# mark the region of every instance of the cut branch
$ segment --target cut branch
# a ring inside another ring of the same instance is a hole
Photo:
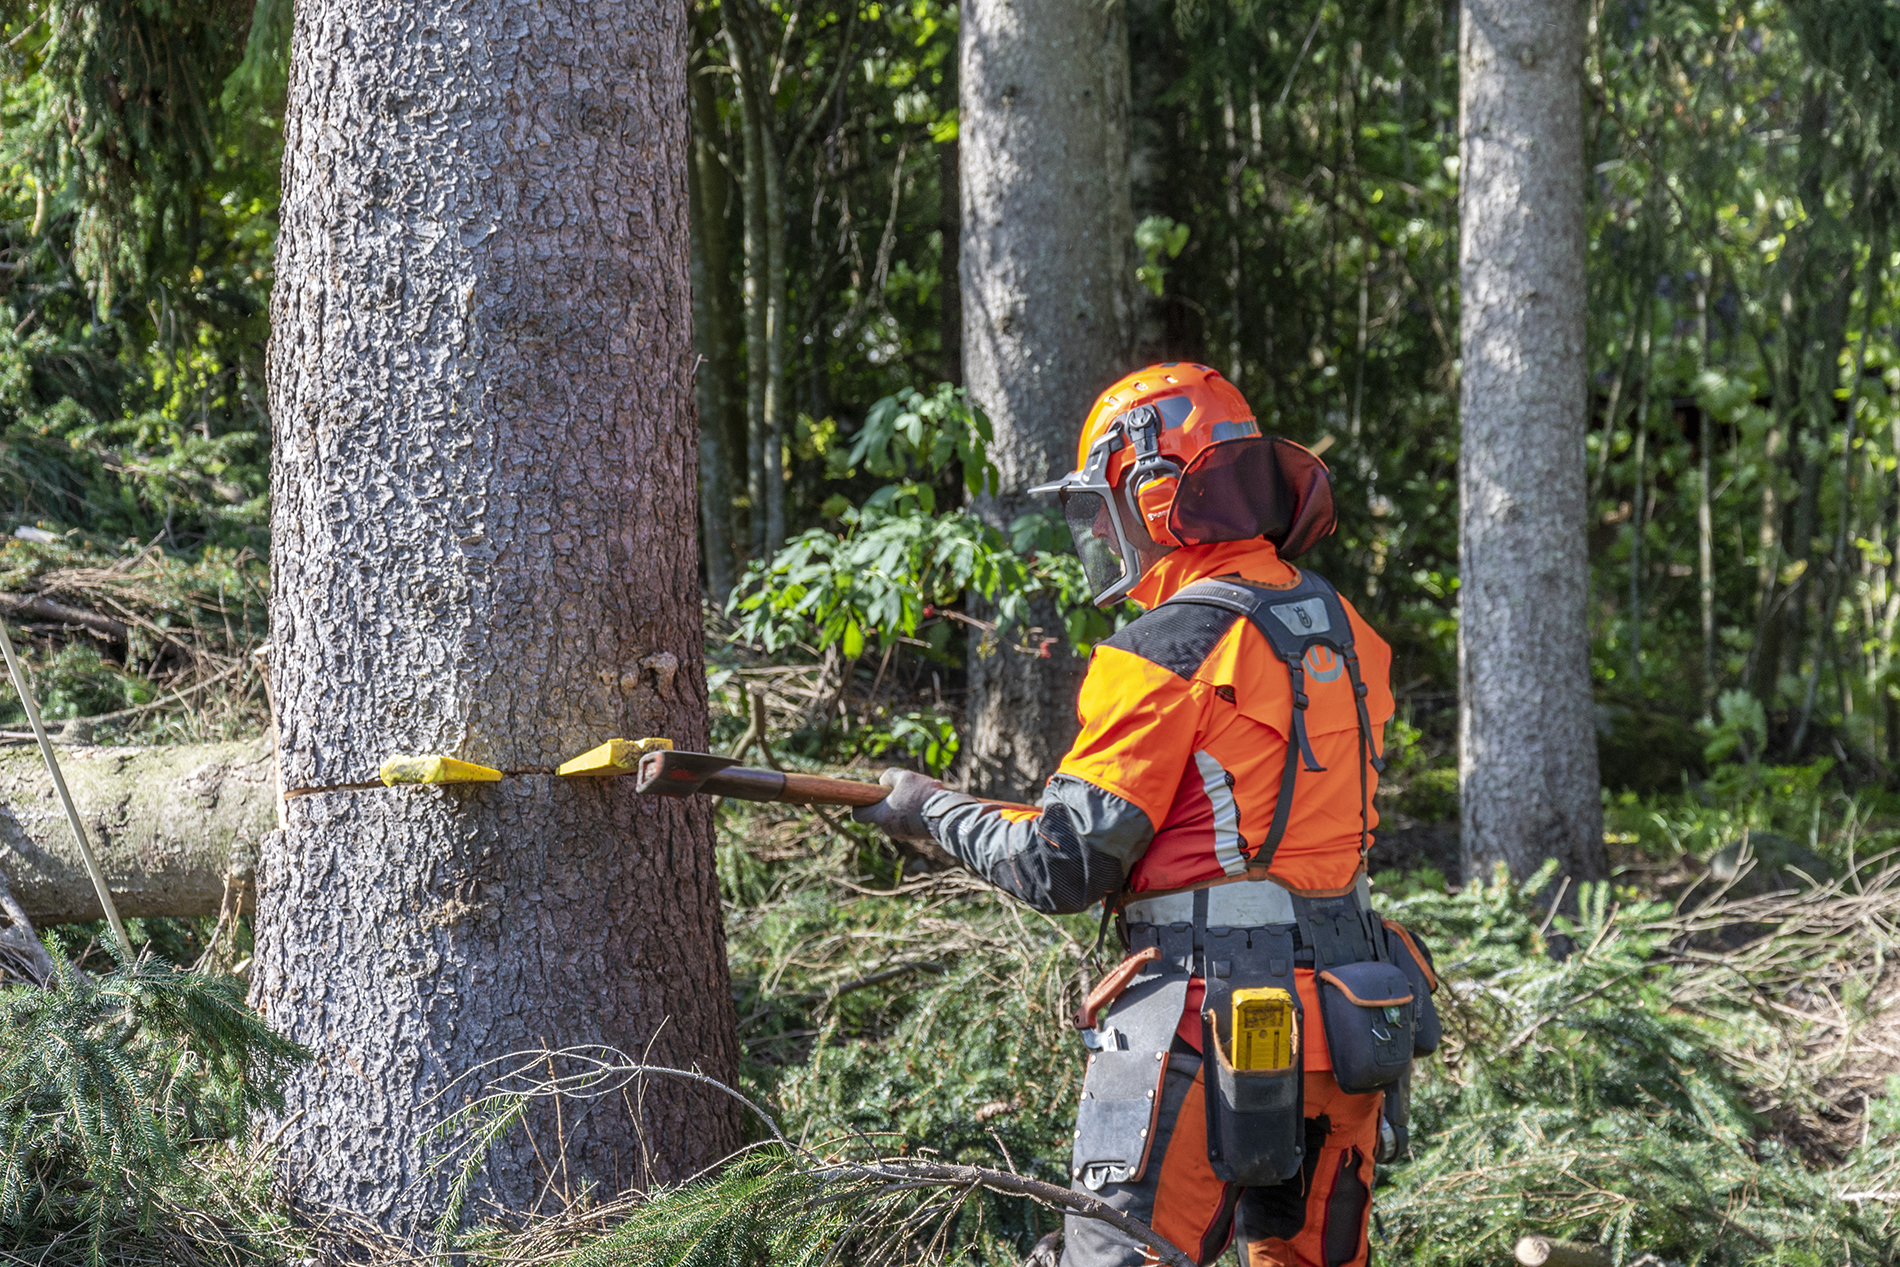
[[[123,644],[128,641],[129,627],[120,620],[59,602],[43,595],[24,596],[0,593],[0,615],[18,621],[35,621],[82,627],[112,642]]]

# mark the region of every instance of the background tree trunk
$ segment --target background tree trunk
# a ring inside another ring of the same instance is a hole
[[[276,825],[276,793],[268,740],[202,745],[61,748],[61,768],[123,917],[217,915],[226,899],[228,881],[241,908],[249,908],[260,843]],[[37,748],[22,746],[0,750],[0,867],[29,918],[39,927],[101,919],[99,903]]]
[[[1461,289],[1460,786],[1465,875],[1480,879],[1500,860],[1522,878],[1549,857],[1582,880],[1605,875],[1588,638],[1584,432],[1586,375],[1582,127],[1583,16],[1576,0],[1461,0]]]
[[[707,740],[694,524],[696,478],[687,218],[686,11],[660,0],[602,0],[565,6],[455,3],[423,10],[391,0],[308,0],[295,15],[270,366],[273,425],[273,678],[288,821],[261,865],[255,1002],[318,1056],[290,1085],[280,1147],[294,1197],[404,1230],[439,1212],[454,1168],[427,1171],[425,1140],[464,1099],[430,1099],[452,1079],[517,1050],[595,1043],[731,1079],[737,1064],[707,802],[639,800],[625,781],[563,782],[549,768],[611,735],[667,734],[689,748]],[[598,1195],[686,1177],[738,1144],[738,1121],[725,1098],[675,1082],[632,1095],[569,1106],[559,1123],[545,1101],[491,1151],[473,1201],[546,1210],[595,1181]],[[391,753],[446,752],[508,771],[501,784],[356,790]]]
[[[691,168],[694,320],[696,348],[701,358],[694,380],[700,423],[700,520],[708,590],[715,602],[723,606],[735,584],[734,487],[731,456],[745,453],[744,415],[734,408],[739,377],[734,347],[733,298],[730,282],[731,259],[728,239],[730,182],[719,160],[715,136],[718,123],[713,87],[706,75],[694,72],[691,89],[694,130]]]
[[[1129,167],[1129,74],[1125,14],[1120,0],[974,0],[960,8],[959,110],[960,114],[962,357],[965,381],[995,426],[993,457],[1001,475],[1001,494],[977,503],[977,512],[1003,529],[1024,511],[1046,509],[1020,491],[1072,468],[1078,431],[1094,396],[1127,369],[1133,335],[1133,221]],[[1045,604],[1033,618],[1057,639],[1046,658],[1014,652],[1007,645],[975,648],[970,659],[970,785],[988,795],[1032,797],[1073,738],[1081,661],[1066,652],[1059,613]]]

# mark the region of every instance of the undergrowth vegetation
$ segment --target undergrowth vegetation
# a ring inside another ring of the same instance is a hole
[[[1530,1230],[1603,1244],[1619,1263],[1827,1263],[1900,1259],[1900,1099],[1889,1091],[1900,1028],[1888,1014],[1900,987],[1889,965],[1900,937],[1900,868],[1886,852],[1885,807],[1830,787],[1824,769],[1759,767],[1745,773],[1756,791],[1716,806],[1692,794],[1615,805],[1626,878],[1574,893],[1574,916],[1553,908],[1546,876],[1519,885],[1497,876],[1450,890],[1430,872],[1383,874],[1380,903],[1431,943],[1441,972],[1446,1046],[1417,1069],[1411,1159],[1380,1171],[1374,1261],[1453,1265],[1498,1262]],[[1039,916],[957,874],[934,871],[826,812],[729,806],[720,814],[719,859],[746,1070],[738,1090],[768,1115],[744,1161],[685,1188],[601,1205],[588,1199],[524,1226],[477,1223],[454,1239],[467,1261],[668,1264],[823,1261],[1014,1264],[1061,1223],[1061,1212],[1020,1188],[1062,1183],[1081,1050],[1065,1018],[1093,974],[1091,918]],[[238,984],[146,963],[88,978],[65,969],[49,991],[11,987],[0,1014],[0,1081],[10,1160],[3,1195],[13,1262],[292,1261],[330,1244],[268,1197],[268,1141],[244,1143],[243,1125],[296,1054],[239,1006]],[[420,1251],[354,1233],[354,1253],[405,1259]]]

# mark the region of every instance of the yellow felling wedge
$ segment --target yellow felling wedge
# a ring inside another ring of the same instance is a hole
[[[637,770],[641,756],[648,752],[673,749],[674,745],[671,740],[663,738],[648,738],[633,740],[614,738],[562,764],[557,770],[558,775],[569,777],[582,776],[613,776],[633,773]]]
[[[395,756],[384,762],[379,771],[380,780],[387,786],[403,784],[438,784],[500,781],[503,776],[500,770],[442,755],[431,754],[415,756]]]

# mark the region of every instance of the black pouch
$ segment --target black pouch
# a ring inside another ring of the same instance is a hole
[[[1442,1027],[1432,999],[1437,983],[1429,950],[1415,935],[1395,921],[1385,920],[1383,924],[1389,953],[1387,957],[1405,973],[1414,995],[1414,1034],[1413,1051],[1416,1056],[1425,1056],[1435,1051],[1442,1039]]]
[[[1364,1094],[1390,1087],[1407,1070],[1413,1057],[1416,1005],[1408,976],[1395,964],[1374,961],[1340,965],[1317,973],[1322,1017],[1336,1083],[1348,1094]]]
[[[1206,993],[1201,1017],[1204,1084],[1210,1168],[1221,1182],[1253,1187],[1274,1186],[1299,1175],[1304,1157],[1305,1127],[1303,1115],[1303,1015],[1294,978],[1294,940],[1289,928],[1216,928],[1208,930],[1205,941]],[[1238,1069],[1234,1064],[1232,1010],[1234,990],[1261,987],[1284,990],[1290,1001],[1293,1026],[1290,1059],[1286,1067],[1269,1070]]]

